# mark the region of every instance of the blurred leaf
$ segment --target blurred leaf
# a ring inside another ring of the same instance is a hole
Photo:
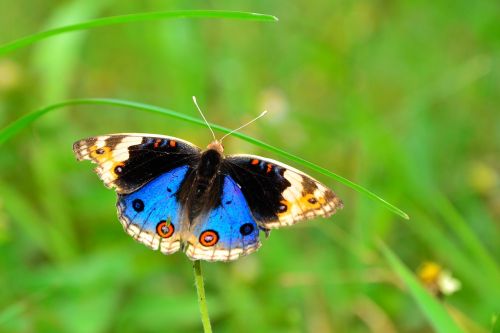
[[[500,316],[499,314],[495,314],[492,319],[492,328],[491,332],[494,333],[500,333]]]
[[[454,320],[468,333],[487,333],[490,331],[486,328],[480,326],[470,318],[468,313],[463,313],[458,309],[449,304],[445,304],[446,308]]]
[[[498,284],[494,274],[487,271],[489,267],[482,265],[478,265],[478,259],[470,252],[459,245],[454,237],[450,237],[450,231],[446,230],[438,223],[429,217],[420,214],[415,214],[415,220],[419,222],[411,224],[411,227],[429,248],[439,245],[437,249],[434,250],[435,256],[448,263],[453,268],[453,272],[457,274],[463,282],[467,284],[469,288],[476,291],[480,296],[485,307],[490,306],[493,310],[497,306],[500,295],[500,290],[497,286]],[[479,271],[481,278],[478,278]],[[487,288],[484,286],[492,286]],[[450,253],[455,254],[450,256]]]
[[[406,285],[410,293],[437,332],[446,333],[462,333],[464,332],[455,322],[443,306],[436,298],[429,294],[425,288],[420,283],[414,275],[386,245],[382,242],[380,242],[380,249],[393,270]]]
[[[4,202],[5,210],[12,216],[14,221],[18,226],[24,236],[29,238],[37,248],[50,257],[57,257],[58,253],[54,252],[53,244],[47,235],[51,234],[51,228],[44,223],[44,217],[42,213],[34,208],[26,198],[10,185],[0,182],[0,196]]]
[[[435,196],[435,203],[443,217],[443,220],[449,225],[450,229],[454,231],[465,246],[468,254],[474,256],[474,262],[486,271],[486,275],[494,281],[500,281],[500,270],[497,262],[484,247],[473,232],[468,224],[448,199],[440,193]]]
[[[11,324],[17,320],[15,319],[22,317],[23,314],[29,311],[30,305],[33,303],[38,303],[46,299],[50,294],[46,291],[38,291],[28,295],[24,295],[23,299],[18,300],[14,303],[0,310],[0,328],[7,326]]]

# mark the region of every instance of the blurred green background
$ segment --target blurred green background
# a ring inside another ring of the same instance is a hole
[[[232,263],[204,263],[208,304],[215,332],[433,332],[433,328],[377,247],[377,240],[383,240],[413,272],[425,261],[437,262],[461,282],[461,290],[439,301],[467,332],[490,332],[494,315],[500,313],[500,177],[500,4],[495,1],[262,1],[129,1],[95,0],[58,1],[0,0],[0,43],[49,28],[105,16],[157,10],[204,9],[244,10],[277,15],[279,23],[222,20],[172,20],[118,25],[57,37],[0,57],[0,123],[2,127],[30,111],[68,98],[109,97],[154,104],[198,117],[190,96],[196,95],[208,120],[233,129],[266,109],[270,113],[243,132],[311,161],[369,188],[411,215],[409,223],[349,188],[312,172],[344,200],[345,208],[329,220],[320,219],[273,232],[259,252]],[[42,118],[0,148],[0,332],[199,332],[201,327],[191,264],[181,252],[167,257],[136,243],[123,232],[115,213],[115,194],[103,186],[88,163],[76,163],[70,146],[81,137],[118,132],[141,132],[174,135],[204,147],[211,139],[208,129],[152,114],[127,109],[87,106],[62,109]],[[282,159],[236,138],[228,138],[226,153],[246,152]]]

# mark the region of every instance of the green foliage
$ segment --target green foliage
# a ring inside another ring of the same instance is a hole
[[[139,22],[81,31],[51,38],[0,58],[0,128],[16,120],[31,121],[29,111],[72,98],[103,97],[165,106],[199,120],[190,98],[196,94],[209,120],[233,129],[266,108],[270,114],[243,132],[337,172],[407,209],[413,220],[406,223],[365,197],[319,174],[314,175],[336,190],[346,208],[330,219],[313,221],[273,232],[259,252],[234,263],[203,265],[209,306],[214,332],[425,332],[452,329],[473,332],[490,332],[498,329],[499,269],[499,166],[498,64],[500,50],[497,6],[492,2],[405,2],[295,1],[238,3],[222,0],[219,8],[273,13],[281,19],[279,24],[224,20],[179,20]],[[200,319],[190,264],[181,253],[165,257],[133,242],[119,227],[114,210],[114,193],[105,189],[87,164],[75,162],[71,150],[72,142],[86,136],[117,132],[142,132],[171,134],[202,145],[210,139],[208,130],[172,118],[103,105],[89,106],[84,113],[72,106],[43,116],[25,132],[9,126],[11,139],[0,146],[0,283],[0,332],[200,332]],[[52,31],[102,17],[127,13],[177,11],[200,3],[128,2],[85,0],[66,2],[0,2],[0,41],[6,42],[44,30]],[[437,261],[463,283],[460,291],[438,302],[420,288],[412,272],[425,260]],[[281,152],[231,138],[225,142],[228,153],[249,152],[277,158]],[[383,239],[388,247],[381,253],[374,239]]]

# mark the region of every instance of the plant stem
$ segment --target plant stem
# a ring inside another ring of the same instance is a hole
[[[212,330],[207,306],[205,293],[203,277],[201,268],[201,264],[199,260],[193,261],[193,266],[195,278],[195,283],[197,291],[198,297],[199,308],[200,308],[201,319],[203,326],[204,333],[212,333]]]

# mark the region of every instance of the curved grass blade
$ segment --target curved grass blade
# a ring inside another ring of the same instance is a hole
[[[229,19],[248,20],[273,22],[279,20],[274,16],[256,13],[232,11],[210,10],[185,10],[183,11],[172,11],[158,12],[140,13],[125,15],[100,18],[79,23],[56,28],[47,30],[29,35],[4,44],[0,46],[0,56],[49,37],[72,31],[85,30],[98,27],[135,22],[168,19],[193,18],[214,18]]]
[[[441,303],[427,292],[423,286],[419,282],[414,275],[387,246],[381,240],[379,243],[379,247],[392,269],[400,278],[404,283],[412,296],[437,332],[444,333],[463,333],[464,331],[459,327],[446,310]]]
[[[188,116],[178,112],[156,106],[135,102],[115,99],[97,98],[91,99],[80,99],[70,100],[51,105],[28,114],[11,123],[6,127],[0,130],[0,145],[4,143],[18,132],[48,112],[67,106],[74,105],[83,105],[88,104],[126,107],[150,112],[159,113],[197,125],[205,127],[206,125],[201,119]],[[289,159],[318,172],[343,184],[366,196],[375,201],[380,203],[390,211],[408,220],[409,216],[401,210],[362,186],[351,181],[324,168],[297,156],[241,133],[235,131],[234,136],[267,150],[275,153]],[[228,134],[231,130],[225,127],[214,124],[210,124],[212,128],[220,131]]]

